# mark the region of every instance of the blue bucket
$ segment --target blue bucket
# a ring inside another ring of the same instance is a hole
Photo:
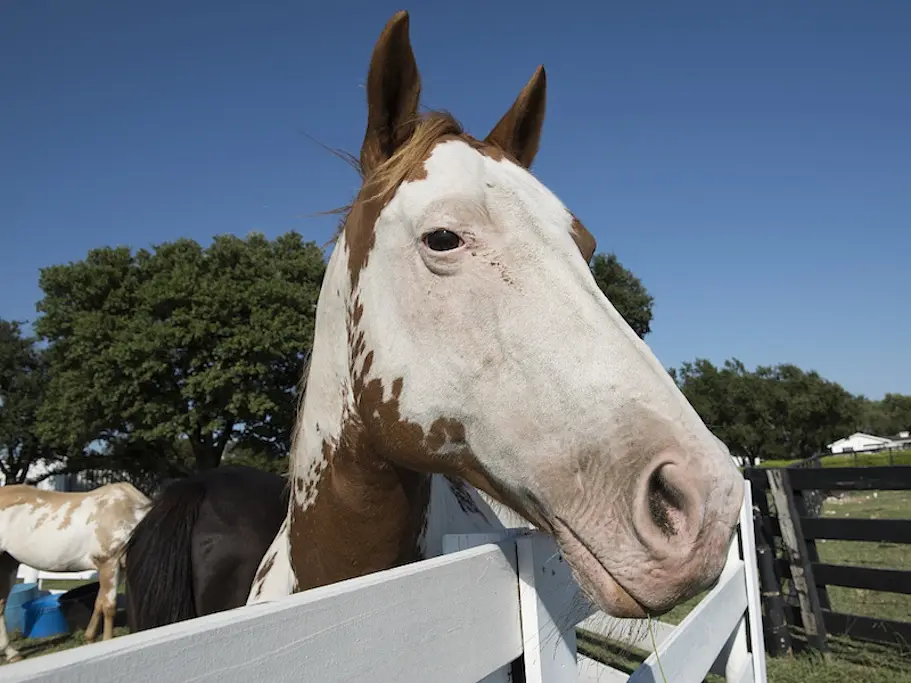
[[[25,632],[25,616],[24,605],[29,602],[41,596],[37,583],[21,583],[13,586],[8,598],[5,610],[5,618],[7,630],[11,634],[16,631],[23,633]]]
[[[57,635],[69,634],[70,630],[59,603],[59,596],[53,594],[40,597],[29,602],[24,605],[25,617],[25,624],[24,635],[29,638],[44,638]]]

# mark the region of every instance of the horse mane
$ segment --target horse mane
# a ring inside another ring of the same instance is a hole
[[[329,148],[330,152],[341,158],[358,171],[364,187],[370,186],[370,194],[361,197],[363,189],[352,202],[344,206],[320,213],[324,215],[341,214],[341,218],[334,234],[324,247],[334,245],[343,231],[351,211],[357,202],[381,199],[388,199],[416,168],[426,160],[435,144],[443,137],[452,136],[466,136],[463,127],[450,113],[440,110],[432,110],[408,122],[408,126],[414,124],[414,131],[405,144],[395,151],[391,157],[383,162],[368,176],[364,172],[362,165],[359,160],[349,153]]]

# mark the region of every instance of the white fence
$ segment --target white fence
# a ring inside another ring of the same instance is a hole
[[[51,572],[35,569],[26,565],[19,565],[17,572],[17,578],[20,579],[25,583],[37,583],[39,588],[43,588],[43,582],[47,580],[97,580],[97,572],[92,570],[77,572]]]
[[[615,681],[700,683],[708,671],[721,674],[731,683],[766,683],[755,557],[750,490],[747,486],[739,533],[719,583],[677,627],[664,624],[652,629],[658,649],[630,676],[577,654],[575,625],[600,631],[644,633],[635,620],[616,620],[595,612],[582,596],[550,536],[521,530],[497,538],[481,535],[447,537],[447,549],[456,551],[438,558],[300,593],[278,602],[249,606],[0,667],[0,682],[86,683],[100,681],[226,683],[286,683],[353,681],[387,682],[494,683],[510,680],[509,663],[522,656],[527,683],[611,683]]]

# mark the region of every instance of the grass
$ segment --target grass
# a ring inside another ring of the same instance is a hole
[[[822,562],[883,568],[900,569],[911,569],[911,545],[886,543],[819,540],[816,545]],[[857,494],[842,499],[826,501],[822,513],[824,517],[844,517],[880,519],[911,519],[911,491],[882,491]],[[834,610],[865,616],[911,621],[911,595],[896,594],[832,586],[827,591]]]
[[[809,650],[791,657],[767,658],[768,683],[848,683],[855,680],[870,683],[911,683],[911,646],[904,650],[854,641],[843,637],[829,637],[831,653],[824,657]],[[821,562],[898,569],[911,569],[911,545],[838,541],[817,541]],[[839,498],[829,498],[824,502],[822,516],[882,519],[911,519],[911,491],[860,492]],[[911,621],[911,596],[831,586],[827,589],[833,610],[852,614]],[[612,643],[580,631],[579,651],[620,670],[630,672],[644,660],[648,653]],[[677,625],[704,598],[702,594],[678,606],[660,620]],[[706,683],[718,683],[724,679],[709,675]],[[795,633],[795,649],[800,649],[799,633]]]
[[[24,659],[70,649],[86,644],[84,637],[84,632],[80,630],[70,634],[38,639],[25,639],[17,632],[12,638],[12,646],[17,649]],[[115,637],[125,635],[130,632],[126,627],[114,629]],[[101,636],[100,632],[95,642],[100,642]]]

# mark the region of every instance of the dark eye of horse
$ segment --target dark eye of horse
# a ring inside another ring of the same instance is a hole
[[[448,251],[458,248],[462,243],[460,236],[453,232],[443,229],[439,229],[425,235],[424,240],[425,244],[432,250],[437,251]]]

